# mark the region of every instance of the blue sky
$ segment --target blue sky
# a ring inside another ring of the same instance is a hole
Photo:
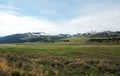
[[[64,33],[71,33],[69,34],[88,32],[93,30],[100,31],[108,30],[119,31],[120,29],[120,0],[0,0],[0,35],[6,35],[15,33],[34,32],[45,32],[53,34]]]

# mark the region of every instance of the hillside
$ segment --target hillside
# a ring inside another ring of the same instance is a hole
[[[0,37],[0,43],[19,43],[32,42],[47,43],[52,43],[67,44],[100,44],[104,43],[109,44],[120,44],[120,32],[118,31],[114,32],[110,31],[104,31],[102,32],[96,32],[84,33],[82,34],[80,33],[72,35],[68,34],[61,34],[55,35],[51,35],[47,33],[41,32],[32,32],[20,34],[14,34],[2,37]]]
[[[31,42],[46,42],[47,43],[52,42],[52,43],[57,40],[59,39],[68,37],[68,36],[63,34],[57,35],[52,35],[42,32],[37,32],[33,33],[27,33],[19,34],[15,34],[7,36],[1,37],[0,39],[0,43],[18,43]]]

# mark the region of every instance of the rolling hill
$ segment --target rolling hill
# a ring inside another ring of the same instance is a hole
[[[52,35],[42,32],[34,32],[30,33],[26,33],[20,34],[16,34],[5,36],[0,38],[0,43],[18,43],[31,42],[39,42],[37,41],[42,42],[48,42],[46,43],[51,42],[52,42],[62,38],[65,38],[69,36],[68,34],[62,34],[56,35]]]
[[[86,33],[80,34],[80,33],[72,35],[68,34],[63,34],[53,35],[43,32],[33,32],[18,34],[14,34],[2,37],[0,37],[0,41],[1,45],[3,43],[17,43],[32,42],[38,42],[51,43],[56,42],[56,43],[71,44],[86,44],[101,43],[99,44],[104,43],[111,43],[109,44],[113,43],[116,44],[120,44],[120,32],[118,31],[114,32],[110,31],[106,31],[102,32],[96,32]]]

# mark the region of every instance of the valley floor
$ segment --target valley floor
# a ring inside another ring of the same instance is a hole
[[[0,47],[0,76],[120,76],[120,45],[70,45],[54,44],[49,44],[45,43],[47,44],[1,44]]]

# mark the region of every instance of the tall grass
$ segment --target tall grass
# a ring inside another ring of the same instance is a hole
[[[8,45],[0,45],[0,76],[120,76],[120,45],[72,45],[54,44],[35,44],[25,45],[27,44],[18,45],[12,44],[14,45],[10,45],[6,44]]]

